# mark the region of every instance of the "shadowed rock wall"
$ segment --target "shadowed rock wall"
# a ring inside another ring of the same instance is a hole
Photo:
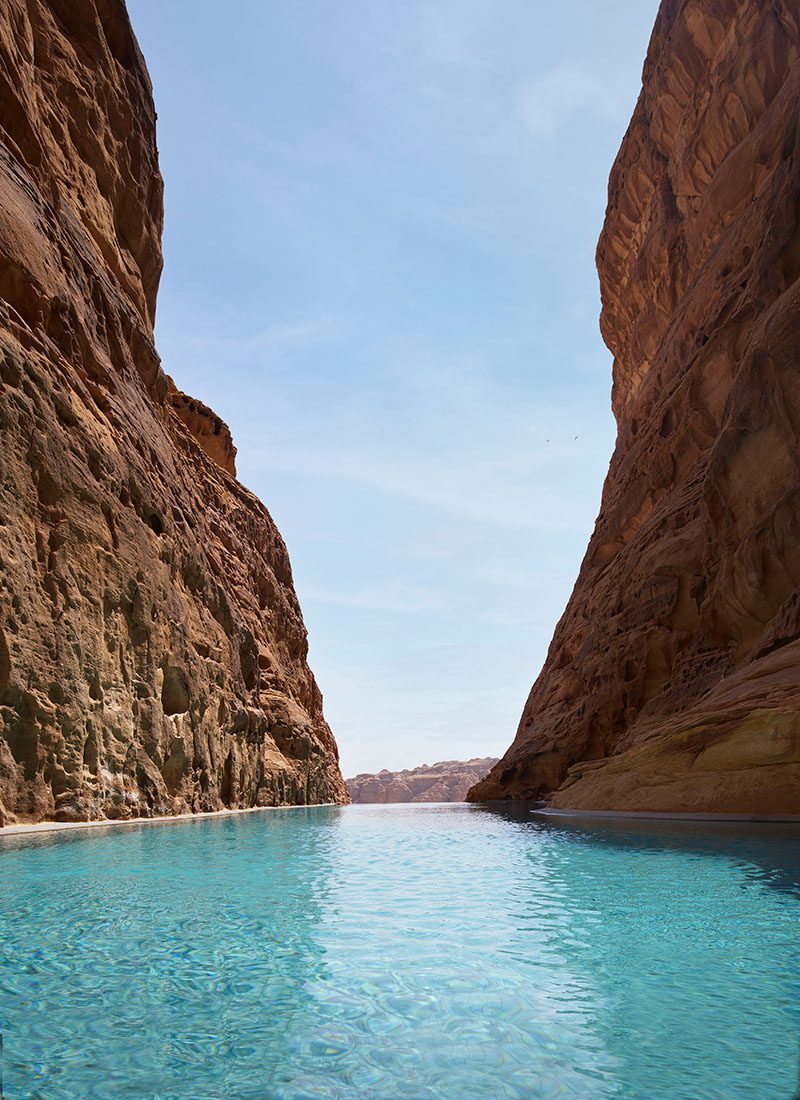
[[[306,662],[307,641],[285,547],[265,507],[234,478],[235,451],[227,427],[206,406],[178,392],[162,371],[153,343],[153,318],[161,266],[162,188],[155,142],[155,115],[147,72],[121,0],[6,0],[0,7],[0,683],[0,820],[113,818],[235,807],[347,800],[333,737],[323,717],[321,695]]]
[[[613,406],[619,429],[599,516],[576,586],[524,710],[515,741],[501,762],[469,793],[472,799],[552,795],[553,806],[591,809],[690,810],[770,813],[800,812],[800,185],[800,10],[794,0],[663,0],[644,67],[643,89],[610,179],[608,212],[598,250],[604,338],[614,356]]]

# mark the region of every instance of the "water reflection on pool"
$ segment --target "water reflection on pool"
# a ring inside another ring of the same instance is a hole
[[[193,822],[10,838],[0,841],[0,911],[4,1097],[55,1100],[138,1098],[301,1100],[312,1098],[486,1100],[554,1098],[652,1100],[789,1100],[797,1093],[800,1026],[800,831],[791,827],[626,822],[585,825],[538,822],[528,810],[418,805],[290,810]]]

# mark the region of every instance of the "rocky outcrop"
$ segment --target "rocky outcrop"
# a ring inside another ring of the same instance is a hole
[[[598,251],[603,306],[601,331],[614,356],[613,405],[619,432],[594,532],[574,590],[527,703],[514,744],[489,776],[469,792],[471,799],[549,796],[557,808],[800,813],[800,125],[800,8],[787,0],[663,0],[646,60],[642,93],[610,179],[608,212]]]
[[[0,10],[0,560],[0,818],[11,820],[113,818],[237,807],[348,800],[319,691],[306,662],[307,642],[285,546],[264,506],[234,479],[234,450],[227,427],[206,406],[178,392],[163,372],[153,344],[153,322],[161,263],[162,189],[155,142],[155,115],[147,73],[121,0],[7,0]]]
[[[468,761],[445,761],[397,772],[391,772],[385,769],[376,774],[362,773],[346,781],[353,803],[448,803],[465,801],[467,792],[498,760],[490,757],[472,759]]]
[[[228,426],[207,406],[198,400],[183,393],[177,389],[171,379],[167,376],[168,392],[168,401],[171,408],[200,447],[211,460],[233,477],[237,476],[235,461],[237,452]]]

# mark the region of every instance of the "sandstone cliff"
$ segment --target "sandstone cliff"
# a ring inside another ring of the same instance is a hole
[[[6,0],[0,7],[0,710],[0,821],[124,817],[235,807],[347,800],[333,737],[323,717],[321,696],[306,662],[306,637],[284,543],[262,504],[235,480],[235,452],[227,427],[206,406],[181,394],[162,371],[153,344],[153,319],[161,265],[162,187],[155,142],[155,117],[149,79],[121,0]]]
[[[474,784],[497,762],[497,758],[474,758],[468,761],[445,761],[393,773],[385,769],[376,774],[362,773],[345,781],[353,803],[369,803],[374,804],[420,802],[463,802],[470,787]]]
[[[601,331],[614,356],[613,405],[619,432],[594,532],[574,590],[527,703],[513,746],[469,798],[551,796],[557,808],[800,813],[800,117],[800,9],[794,0],[663,0],[646,60],[641,96],[611,175],[607,217],[597,253],[603,301]]]

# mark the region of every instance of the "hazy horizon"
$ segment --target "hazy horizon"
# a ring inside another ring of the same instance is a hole
[[[657,0],[547,3],[415,0],[402,7],[356,0],[339,9],[309,0],[293,5],[243,0],[222,10],[208,0],[129,0],[130,14],[153,80],[166,196],[165,259],[155,335],[165,370],[226,420],[238,445],[238,477],[265,502],[286,541],[310,642],[310,657],[347,775],[504,753],[570,592],[595,519],[615,434],[610,409],[611,363],[598,330],[599,298],[593,255],[603,219],[608,173],[635,104]]]

